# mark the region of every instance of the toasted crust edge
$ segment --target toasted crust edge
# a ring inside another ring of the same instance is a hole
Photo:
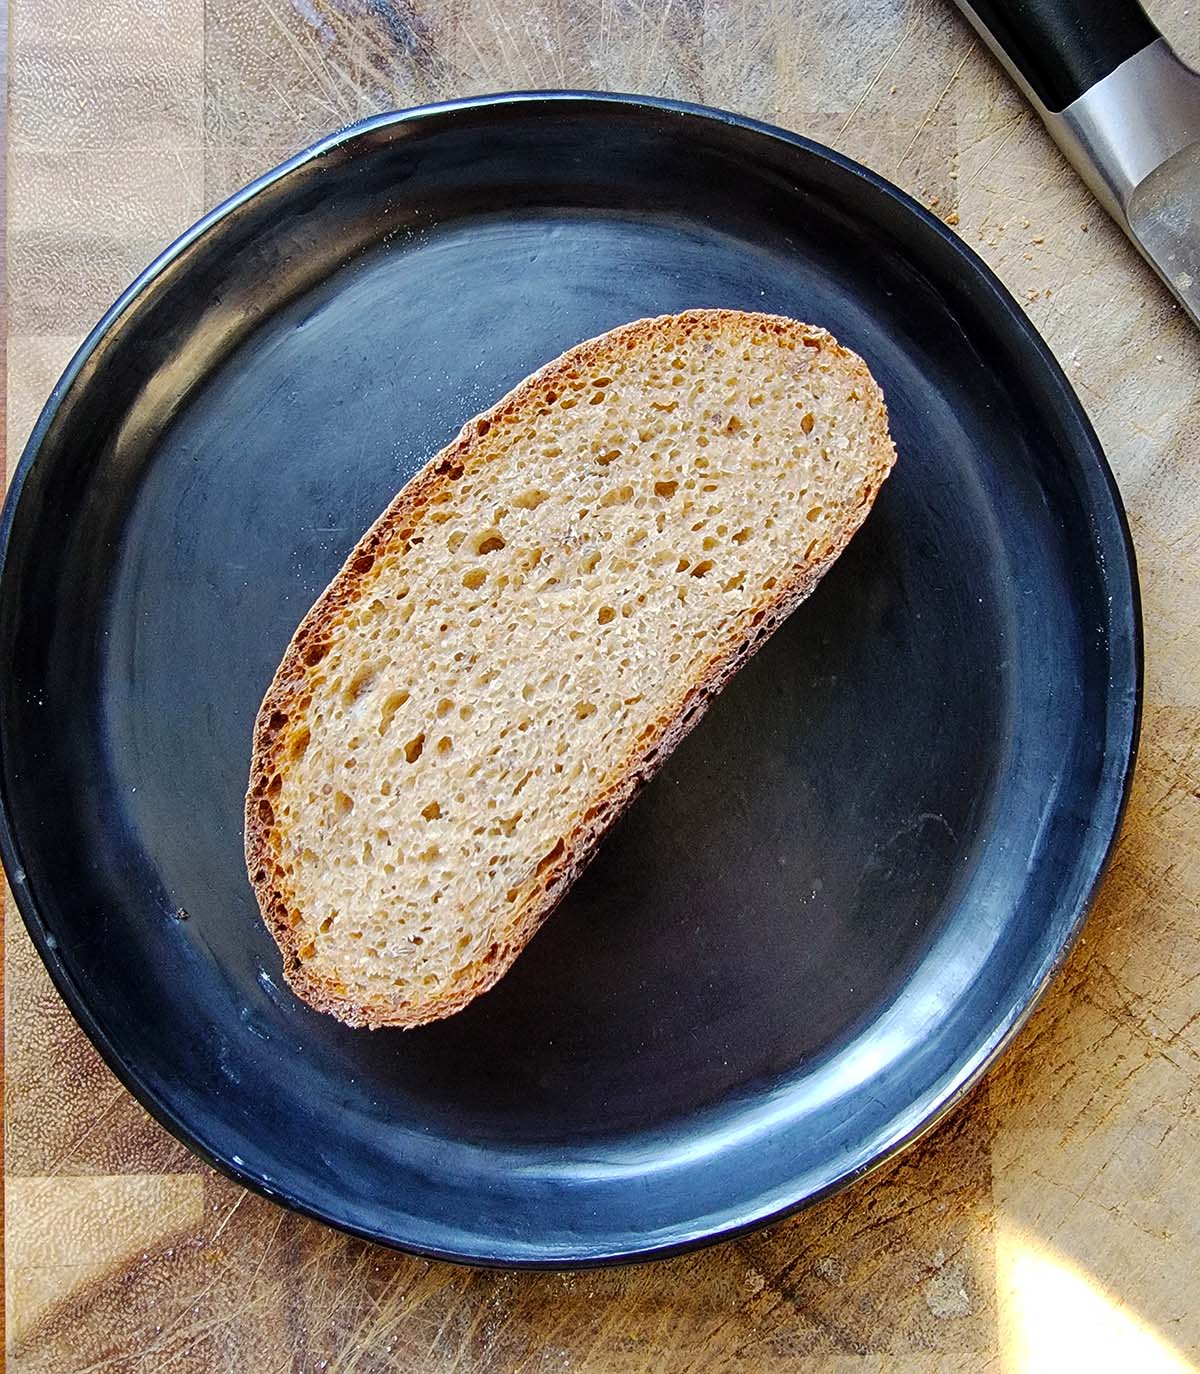
[[[340,570],[297,627],[261,704],[254,726],[252,759],[245,808],[245,858],[260,911],[282,953],[284,976],[295,993],[311,1006],[355,1027],[418,1027],[454,1014],[491,987],[504,975],[594,855],[605,833],[703,716],[710,702],[788,615],[810,594],[866,517],[895,460],[883,394],[864,361],[821,328],[776,315],[720,309],[699,309],[634,321],[578,344],[530,375],[487,410],[467,422],[456,437],[407,483],[351,550]],[[400,1006],[398,998],[361,1003],[343,995],[332,982],[310,973],[301,959],[270,841],[275,821],[264,819],[261,807],[270,781],[278,771],[278,753],[290,710],[308,678],[307,651],[323,642],[328,628],[339,612],[354,601],[377,556],[444,480],[469,460],[480,429],[533,399],[546,382],[567,371],[599,360],[614,343],[713,325],[766,328],[773,332],[795,332],[800,342],[835,356],[878,402],[868,426],[871,459],[863,498],[836,534],[828,553],[801,567],[746,615],[745,634],[716,655],[668,713],[671,723],[657,736],[635,743],[610,784],[592,803],[593,820],[564,836],[561,852],[515,912],[503,943],[493,947],[490,959],[465,970],[461,988],[414,1006]]]

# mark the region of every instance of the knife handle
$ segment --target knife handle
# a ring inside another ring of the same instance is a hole
[[[1020,84],[1049,113],[1062,111],[1128,59],[1162,36],[1136,0],[958,0],[958,4]]]

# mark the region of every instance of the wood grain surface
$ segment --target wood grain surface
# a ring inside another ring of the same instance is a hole
[[[668,1263],[572,1276],[474,1272],[406,1258],[343,1237],[284,1212],[212,1174],[155,1125],[106,1070],[58,999],[8,901],[5,999],[7,1352],[21,1374],[295,1372],[748,1371],[1188,1370],[1200,1359],[1200,1192],[1200,528],[1200,337],[1072,175],[1032,114],[944,0],[18,0],[11,0],[8,187],[8,470],[49,389],[86,329],[152,254],[230,190],[322,134],[368,113],[439,97],[534,86],[603,87],[672,95],[731,107],[812,135],[862,160],[932,206],[999,272],[1058,354],[1098,429],[1122,487],[1140,559],[1147,637],[1146,717],[1141,758],[1121,845],[1084,939],[1032,1023],[982,1088],[924,1143],[862,1184],[769,1231]],[[1162,0],[1148,6],[1188,59],[1200,62],[1200,3]]]

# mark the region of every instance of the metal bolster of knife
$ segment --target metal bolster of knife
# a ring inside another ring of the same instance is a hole
[[[1177,57],[1165,39],[1159,38],[1128,59],[1060,112],[1038,110],[1052,135],[1102,204],[1127,229],[1131,199],[1141,183],[1172,157],[1200,139],[1200,79]]]
[[[1128,59],[1058,113],[1038,108],[1047,128],[1086,183],[1199,326],[1200,322],[1200,78],[1175,55],[1166,39],[1158,38]]]

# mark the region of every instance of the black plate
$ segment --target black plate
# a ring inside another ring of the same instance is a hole
[[[965,1091],[1020,1023],[1073,941],[1115,835],[1130,772],[1139,710],[1140,633],[1133,559],[1121,507],[1098,444],[1061,372],[1017,306],[971,252],[912,201],[864,169],[797,137],[710,111],[636,99],[552,95],[481,100],[376,119],[323,143],[228,202],[167,252],[103,320],[54,392],[19,468],[5,515],[0,610],[4,855],[25,920],[63,996],[122,1079],[164,1124],[237,1180],[348,1230],[435,1256],[511,1264],[579,1263],[664,1253],[770,1219],[857,1176],[924,1129]],[[761,308],[824,324],[869,360],[889,399],[900,463],[866,526],[819,590],[727,690],[503,983],[456,1018],[417,1032],[354,1032],[303,1007],[282,987],[277,952],[258,918],[241,859],[241,805],[254,711],[292,629],[369,520],[463,421],[563,347],[631,318],[698,305]]]

